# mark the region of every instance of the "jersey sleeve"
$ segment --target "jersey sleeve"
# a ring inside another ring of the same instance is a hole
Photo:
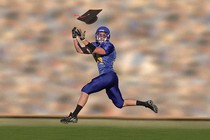
[[[91,42],[91,44],[92,44],[96,47],[98,47],[100,44],[96,42]]]
[[[114,44],[108,43],[104,43],[100,46],[105,50],[106,54],[107,55],[113,52],[115,49],[113,45]]]

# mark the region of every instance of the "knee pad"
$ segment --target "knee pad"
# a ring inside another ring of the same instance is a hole
[[[86,92],[84,93],[90,94],[91,92],[90,88],[88,86],[84,86],[81,90],[81,92]]]
[[[113,102],[116,107],[120,109],[123,107],[124,101],[122,102],[114,102],[116,103]]]

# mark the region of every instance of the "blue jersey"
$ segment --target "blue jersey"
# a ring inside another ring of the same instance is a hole
[[[116,58],[116,53],[114,45],[110,42],[108,41],[106,41],[100,44],[97,42],[92,42],[93,45],[97,47],[100,47],[104,49],[106,53],[105,55],[93,54],[93,56],[95,60],[97,63],[98,68],[99,72],[99,74],[102,74],[107,73],[111,71],[113,71],[114,73],[113,64]]]
[[[97,64],[99,72],[100,75],[91,80],[91,82],[90,82],[83,87],[81,91],[87,93],[87,94],[91,94],[102,90],[105,89],[108,96],[112,101],[116,107],[121,108],[123,107],[124,103],[120,90],[118,86],[118,77],[116,73],[114,72],[113,65],[114,62],[116,57],[116,53],[115,48],[111,42],[107,41],[100,44],[96,42],[92,42],[93,45],[97,47],[100,47],[104,49],[106,53],[105,55],[101,55],[95,54],[93,52],[93,56]]]

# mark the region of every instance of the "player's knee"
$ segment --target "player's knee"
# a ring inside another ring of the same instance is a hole
[[[97,88],[95,87],[97,87],[97,83],[95,82],[93,82],[93,79],[92,81],[84,86],[81,90],[81,92],[86,92],[84,93],[90,94],[96,92],[97,92]]]
[[[118,102],[113,104],[115,105],[115,106],[120,109],[123,107],[123,102]]]
[[[84,93],[90,94],[91,92],[90,88],[88,86],[84,86],[81,90],[81,92],[86,92]]]

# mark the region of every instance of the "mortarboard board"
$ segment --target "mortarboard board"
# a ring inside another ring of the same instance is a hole
[[[77,18],[79,20],[86,23],[87,24],[91,24],[95,22],[96,20],[97,22],[98,17],[97,16],[102,10],[103,9],[98,9],[96,10],[89,10],[81,16]]]

